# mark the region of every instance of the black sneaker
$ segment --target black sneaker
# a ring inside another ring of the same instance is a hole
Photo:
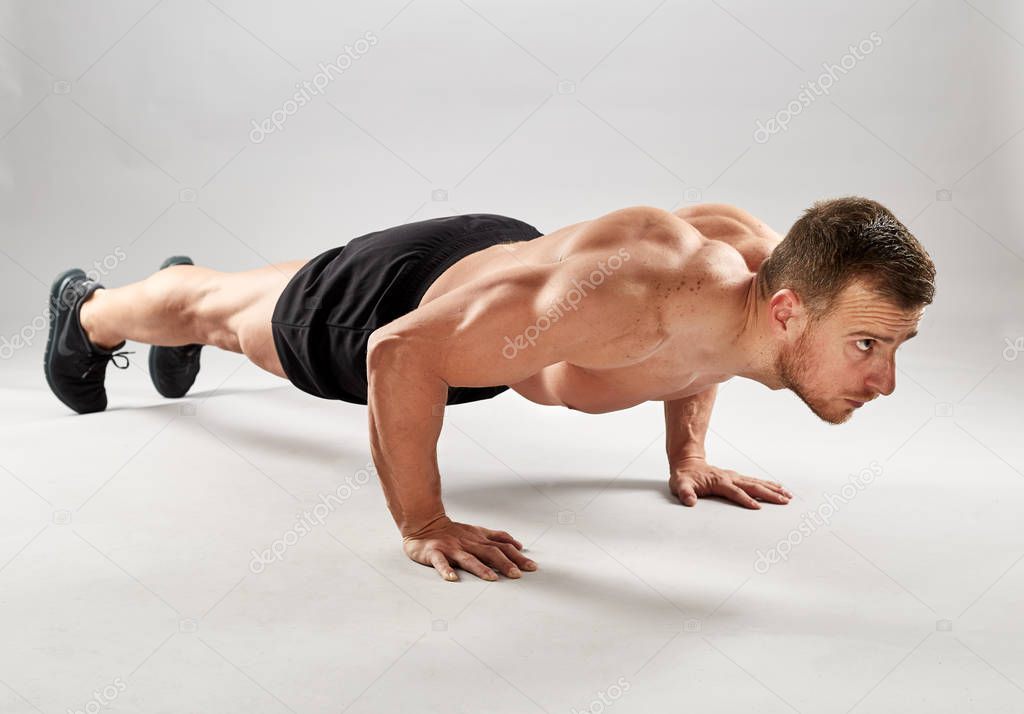
[[[179,398],[185,395],[193,384],[200,368],[200,359],[201,343],[171,347],[163,346],[151,346],[149,354],[149,370],[152,382],[159,393],[166,398]],[[160,270],[175,265],[193,265],[193,261],[186,256],[174,256],[161,263]]]
[[[71,269],[59,275],[52,285],[50,295],[50,329],[44,357],[44,370],[47,382],[53,392],[62,402],[75,411],[82,414],[103,411],[108,404],[104,383],[107,364],[112,361],[120,370],[129,367],[127,355],[132,353],[119,351],[125,345],[124,341],[112,349],[101,348],[90,342],[80,322],[80,306],[102,285],[88,279],[81,269]],[[124,364],[118,363],[117,358],[124,359]]]

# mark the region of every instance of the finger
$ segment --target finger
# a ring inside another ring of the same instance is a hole
[[[787,504],[790,499],[782,493],[776,491],[761,483],[744,483],[740,485],[743,490],[751,496],[775,503],[783,504]]]
[[[723,483],[715,490],[716,494],[724,497],[737,503],[751,509],[760,509],[760,504],[740,488],[734,484],[730,483]]]
[[[504,531],[495,531],[487,531],[488,538],[497,542],[508,543],[514,546],[519,550],[523,548],[522,543],[513,537],[508,533]]]
[[[501,544],[497,546],[510,559],[519,567],[523,570],[532,571],[537,570],[538,565],[510,544]]]
[[[519,578],[522,574],[518,567],[496,545],[470,544],[465,546],[467,550],[475,555],[480,559],[500,572],[510,578]]]
[[[463,550],[459,550],[448,556],[453,560],[461,567],[465,570],[485,580],[494,581],[498,579],[497,574],[482,563],[470,553]]]
[[[696,505],[698,499],[695,490],[691,484],[687,483],[682,483],[677,489],[677,496],[681,503],[686,506],[692,507]]]
[[[458,575],[452,567],[443,553],[439,550],[435,550],[430,554],[429,559],[431,564],[445,580],[452,582],[458,581]]]
[[[787,491],[782,485],[775,482],[749,477],[744,477],[743,481],[748,483],[755,484],[768,488],[789,498],[792,498],[792,494]]]

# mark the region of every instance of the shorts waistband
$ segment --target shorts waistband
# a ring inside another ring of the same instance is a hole
[[[530,239],[540,234],[532,234],[523,227],[504,225],[497,225],[489,229],[455,237],[446,241],[417,265],[410,275],[409,282],[416,287],[413,296],[412,307],[416,306],[434,281],[449,267],[462,258],[485,248],[505,242],[516,242]]]

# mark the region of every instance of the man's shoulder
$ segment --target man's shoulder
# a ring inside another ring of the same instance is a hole
[[[749,271],[755,271],[781,241],[782,237],[764,222],[742,209],[728,204],[700,204],[677,210],[674,214],[697,230],[707,240],[728,246],[742,257]]]
[[[746,259],[759,255],[757,245],[744,250],[729,242],[710,238],[673,212],[651,206],[638,205],[620,209],[583,224],[575,224],[562,240],[559,259],[552,276],[556,283],[593,274],[596,280],[608,283],[604,291],[609,299],[635,301],[650,307],[657,303],[698,297],[698,293],[713,293],[718,285],[732,284],[750,273]]]
[[[579,231],[571,242],[574,254],[595,254],[615,252],[627,252],[636,259],[632,266],[635,270],[650,267],[678,265],[700,247],[704,241],[698,231],[671,212],[657,207],[645,205],[635,205],[610,212],[588,223],[586,230]]]
[[[565,245],[563,274],[589,272],[597,267],[612,263],[618,276],[614,283],[625,292],[635,294],[640,300],[648,300],[655,296],[668,297],[670,292],[678,292],[682,284],[707,286],[709,290],[717,283],[734,281],[748,273],[744,252],[729,242],[711,238],[674,213],[657,207],[640,205],[617,210],[588,223],[586,228],[569,237]],[[756,245],[746,252],[752,257],[757,251]]]
[[[718,219],[718,223],[708,223],[712,227],[711,232],[733,233],[745,231],[763,238],[773,240],[781,240],[781,236],[764,221],[745,210],[735,205],[722,203],[703,203],[683,207],[672,212],[678,217],[689,222],[699,222],[706,219]],[[738,232],[737,227],[742,227]]]

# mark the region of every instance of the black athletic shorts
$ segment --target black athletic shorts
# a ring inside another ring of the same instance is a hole
[[[542,235],[536,228],[522,221],[494,214],[471,214],[425,220],[374,232],[352,239],[347,245],[327,250],[303,266],[290,280],[277,302],[272,318],[272,333],[277,352],[287,378],[300,389],[317,397],[367,404],[367,342],[372,331],[415,309],[427,289],[448,267],[467,255],[496,244],[529,240]],[[490,387],[449,387],[447,404],[457,404],[491,398],[508,389],[504,384]]]

